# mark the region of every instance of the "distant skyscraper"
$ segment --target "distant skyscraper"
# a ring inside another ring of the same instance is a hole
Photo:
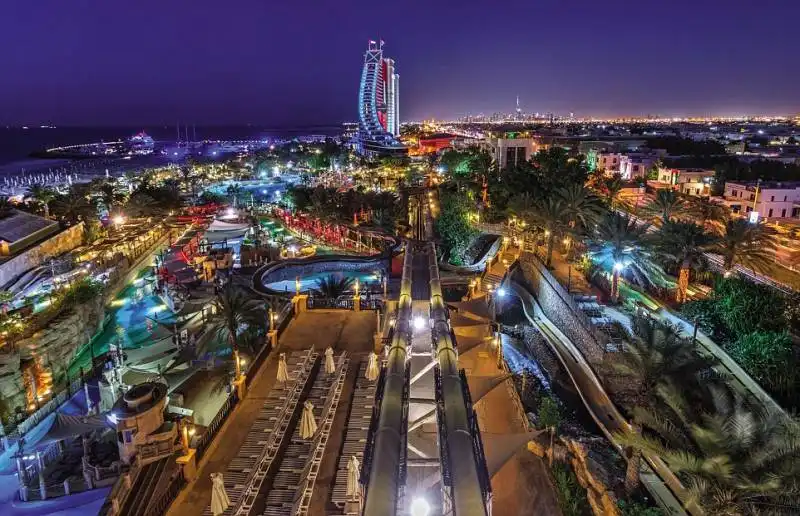
[[[383,57],[383,42],[369,41],[368,49],[365,54],[359,91],[359,132],[358,145],[359,151],[365,154],[407,154],[407,149],[397,139],[400,127],[399,110],[399,76],[395,71],[395,60]]]

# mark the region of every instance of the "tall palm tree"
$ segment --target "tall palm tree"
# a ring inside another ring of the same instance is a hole
[[[645,224],[639,224],[631,217],[615,212],[611,212],[598,225],[594,236],[589,244],[589,255],[593,262],[597,264],[605,271],[611,271],[612,275],[611,288],[611,298],[615,303],[619,298],[619,278],[623,272],[629,273],[637,283],[646,285],[650,284],[662,286],[668,283],[661,268],[655,263],[655,256],[648,233],[649,225]]]
[[[246,291],[229,283],[218,292],[212,304],[214,313],[210,319],[210,328],[231,347],[233,354],[235,375],[236,379],[240,378],[241,373],[239,357],[240,344],[244,341],[242,334],[255,328],[263,328],[266,323],[266,314],[263,302],[247,295]]]
[[[568,226],[574,231],[578,231],[584,228],[590,227],[599,221],[603,214],[603,207],[598,197],[591,191],[583,185],[577,184],[572,184],[556,191],[556,195],[558,195],[563,202],[568,222]]]
[[[95,190],[101,201],[108,212],[111,213],[114,207],[124,201],[125,195],[120,191],[115,182],[107,180],[98,185]]]
[[[44,217],[49,219],[49,204],[56,196],[56,192],[50,188],[40,184],[33,184],[28,189],[25,197],[33,200],[37,203],[43,205]]]
[[[773,230],[764,224],[754,224],[745,219],[738,218],[728,220],[725,225],[722,236],[716,244],[713,250],[722,256],[724,270],[728,274],[737,264],[758,271],[766,270],[775,258],[774,252],[777,242]]]
[[[551,266],[554,244],[558,235],[564,230],[568,216],[567,208],[562,199],[552,196],[535,204],[530,214],[532,224],[542,229],[544,232],[546,244],[546,258],[545,263],[547,267]]]
[[[317,280],[315,291],[319,296],[330,299],[336,299],[344,294],[351,289],[354,283],[354,278],[344,276],[340,277],[332,274]]]
[[[705,263],[705,253],[713,248],[718,239],[714,236],[705,232],[702,227],[690,222],[668,221],[662,227],[655,245],[655,249],[668,260],[677,264],[679,268],[678,285],[676,292],[676,301],[681,303],[686,301],[691,269],[699,267]]]
[[[14,206],[10,201],[8,197],[2,196],[0,199],[0,219],[4,218],[10,214],[14,207]]]
[[[713,396],[713,407],[707,411],[698,410],[679,395],[685,390],[673,387],[663,390],[664,398],[673,410],[668,415],[639,407],[634,410],[634,419],[647,429],[646,433],[617,435],[619,441],[638,450],[659,455],[688,488],[690,496],[688,503],[700,505],[707,514],[733,516],[775,514],[787,515],[800,513],[800,431],[795,421],[785,422],[776,415],[749,405],[739,397],[727,393]]]
[[[624,185],[624,181],[619,173],[616,173],[610,176],[603,176],[601,182],[600,186],[606,197],[606,201],[609,207],[613,209],[616,205],[617,199]]]
[[[714,202],[708,197],[692,196],[688,198],[688,214],[694,218],[699,226],[705,229],[710,229],[718,233],[722,225],[730,217],[730,211],[727,206]]]
[[[86,195],[73,190],[54,199],[53,206],[53,213],[72,223],[88,218],[96,212],[95,208],[89,200]]]
[[[628,345],[613,364],[614,369],[624,374],[633,376],[637,381],[637,389],[635,403],[637,407],[655,407],[659,405],[658,392],[660,387],[679,385],[688,390],[700,389],[701,374],[705,373],[717,364],[716,360],[698,355],[696,346],[692,340],[682,338],[674,326],[643,316],[635,316],[632,322],[633,335]],[[636,448],[629,450],[625,484],[628,491],[633,491],[638,487],[641,451]]]
[[[660,218],[662,223],[667,223],[684,205],[684,200],[680,193],[674,190],[668,189],[659,189],[656,193],[654,200],[645,208],[652,216]]]
[[[700,382],[700,376],[719,363],[716,359],[699,355],[692,339],[683,337],[675,326],[644,316],[635,316],[632,321],[632,336],[625,351],[619,354],[612,366],[620,372],[633,375],[638,381],[637,398],[637,405],[654,406],[658,401],[658,387],[669,384],[680,385],[684,388],[689,389]]]

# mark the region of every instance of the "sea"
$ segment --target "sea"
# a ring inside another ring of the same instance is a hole
[[[95,127],[10,127],[0,126],[0,177],[38,170],[56,169],[67,164],[68,160],[52,160],[31,157],[32,153],[39,152],[49,148],[105,141],[123,140],[143,131],[157,141],[250,140],[281,139],[312,135],[336,136],[342,133],[342,125],[327,125],[292,127],[262,127],[253,125],[237,126],[179,126],[159,126]]]

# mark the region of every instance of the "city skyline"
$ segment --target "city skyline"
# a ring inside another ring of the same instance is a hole
[[[645,115],[680,116],[796,115],[800,107],[792,88],[800,79],[800,71],[790,66],[795,52],[783,37],[800,11],[800,6],[769,0],[756,12],[744,1],[696,3],[680,0],[667,6],[634,6],[616,0],[599,5],[582,1],[566,7],[549,1],[536,5],[511,0],[502,10],[485,10],[480,2],[465,1],[457,12],[441,5],[427,5],[423,15],[411,5],[399,10],[396,5],[354,5],[344,17],[335,6],[316,6],[307,12],[297,7],[246,2],[237,10],[221,11],[204,2],[165,5],[147,0],[134,4],[100,5],[78,11],[54,1],[47,10],[19,3],[11,7],[8,26],[0,33],[0,42],[7,50],[0,90],[0,125],[123,125],[176,123],[288,126],[338,123],[355,120],[360,54],[367,40],[378,38],[391,43],[392,57],[403,65],[403,120],[455,119],[472,113],[514,112],[517,95],[523,111],[596,118]]]

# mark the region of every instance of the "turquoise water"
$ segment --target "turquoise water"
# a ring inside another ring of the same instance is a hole
[[[152,276],[152,268],[148,266],[140,270],[135,280],[124,288],[111,302],[106,311],[106,319],[109,319],[103,328],[74,358],[68,373],[71,379],[78,376],[81,368],[88,370],[91,366],[91,357],[101,355],[109,350],[110,344],[121,340],[124,349],[145,347],[152,343],[151,332],[157,330],[157,324],[153,319],[169,324],[175,321],[174,315],[157,295],[153,294],[152,284],[146,279]]]
[[[358,280],[362,290],[368,285],[372,286],[374,290],[381,290],[380,275],[377,271],[342,271],[338,272],[323,272],[306,275],[300,278],[300,288],[301,292],[305,292],[315,289],[319,279],[332,275],[338,278],[349,277]],[[296,286],[295,280],[285,280],[265,284],[265,286],[276,291],[295,292]]]

